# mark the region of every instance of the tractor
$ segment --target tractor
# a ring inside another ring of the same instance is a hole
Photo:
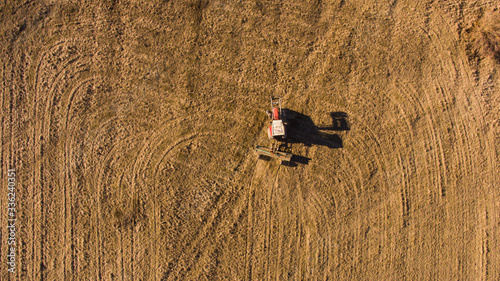
[[[279,151],[279,142],[285,141],[287,135],[286,132],[286,122],[283,120],[284,116],[281,105],[281,98],[276,98],[271,96],[271,111],[266,111],[271,120],[267,129],[267,133],[271,144],[270,148],[258,145],[256,146],[255,151],[260,159],[262,155],[263,156],[273,158],[281,160],[281,164],[284,164],[290,162],[293,154],[287,152]]]

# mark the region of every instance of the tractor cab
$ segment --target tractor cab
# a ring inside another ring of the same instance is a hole
[[[281,105],[281,99],[279,98],[275,98],[271,97],[271,106],[272,110],[271,115],[271,123],[268,130],[268,135],[269,139],[284,138],[286,138],[286,135],[285,126],[283,122],[282,110]]]

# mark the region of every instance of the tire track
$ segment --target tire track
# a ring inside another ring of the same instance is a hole
[[[61,170],[60,180],[64,188],[64,222],[65,220],[64,229],[65,236],[64,239],[65,252],[64,269],[64,278],[72,279],[77,275],[78,269],[77,247],[74,245],[78,243],[76,238],[76,234],[79,229],[77,222],[78,215],[77,210],[81,209],[75,207],[76,198],[74,189],[81,190],[78,184],[74,184],[73,179],[72,161],[73,161],[72,153],[75,146],[73,144],[74,140],[71,136],[77,135],[79,130],[73,130],[77,132],[69,132],[73,127],[71,124],[72,103],[78,93],[94,84],[94,78],[87,78],[80,81],[71,91],[66,101],[63,101],[61,108],[67,109],[61,117],[62,122],[61,127],[64,128],[63,134],[65,135],[64,146],[64,154],[62,155],[64,166]],[[76,181],[80,181],[78,174],[76,172]]]
[[[16,238],[14,246],[16,249],[16,261],[18,261],[23,252],[28,252],[31,245],[28,237],[30,236],[29,227],[19,226],[22,222],[22,218],[30,216],[29,212],[30,200],[33,196],[32,189],[28,188],[34,180],[29,177],[32,168],[23,159],[31,157],[31,149],[26,149],[29,139],[23,140],[22,136],[30,133],[30,130],[23,126],[23,123],[30,119],[29,113],[25,112],[17,105],[21,99],[28,102],[27,93],[27,89],[29,89],[29,82],[26,76],[26,70],[30,67],[31,61],[30,56],[23,50],[15,50],[8,48],[6,57],[2,61],[1,76],[3,81],[2,96],[1,131],[2,147],[0,150],[0,158],[2,158],[2,167],[4,172],[1,177],[6,186],[1,200],[2,206],[6,210],[11,207],[9,200],[7,185],[7,169],[15,169],[16,178],[15,193],[16,207],[23,206],[29,206],[25,208],[17,208],[15,216],[17,221],[15,221]],[[11,266],[5,266],[4,276],[8,275],[18,279],[25,278],[28,273],[29,265],[17,262],[14,275],[6,270]],[[10,239],[8,244],[6,239],[2,249],[6,256],[10,252]],[[1,221],[4,226],[8,226],[7,211]],[[1,232],[1,236],[8,238],[9,232]],[[4,261],[8,262],[9,258],[5,256]]]
[[[253,254],[253,242],[252,244],[253,238],[253,204],[252,206],[253,200],[252,200],[255,196],[255,186],[253,183],[253,178],[255,178],[256,173],[258,166],[252,175],[252,179],[249,190],[248,197],[248,219],[247,221],[248,225],[247,234],[247,238],[245,258],[245,280],[252,280],[252,265],[251,261]]]
[[[66,276],[67,267],[66,263],[68,259],[72,259],[68,245],[70,245],[69,241],[73,241],[71,237],[68,225],[68,217],[71,217],[71,208],[67,207],[72,204],[71,202],[72,198],[70,194],[71,189],[66,188],[69,186],[66,181],[70,175],[68,169],[71,160],[67,157],[68,153],[68,148],[66,147],[62,156],[63,160],[64,166],[59,168],[59,185],[62,186],[64,196],[63,197],[62,204],[64,207],[64,218],[63,237],[62,242],[63,246],[62,265],[60,265],[60,271],[56,274],[59,276]],[[70,63],[63,67],[63,69],[56,76],[52,85],[50,92],[54,93],[47,99],[53,103],[47,103],[44,112],[49,112],[44,124],[44,131],[49,133],[43,137],[45,139],[50,140],[54,134],[52,129],[53,119],[57,120],[57,116],[61,113],[58,111],[54,112],[51,108],[59,108],[55,102],[59,103],[60,97],[56,97],[56,87],[58,88],[59,83],[62,78],[61,76],[68,76],[62,72],[68,72],[67,68],[72,64]],[[89,82],[88,80],[84,80],[76,85],[74,89],[70,90],[71,96],[82,86]],[[64,134],[67,130],[67,123],[61,127],[65,127],[65,130],[61,133]],[[67,119],[63,114],[60,119],[63,120]],[[85,72],[86,68],[85,64],[81,66]],[[75,75],[79,78],[77,74],[70,74],[70,78]],[[74,73],[78,73],[82,72],[77,69]],[[56,137],[56,144],[60,137]],[[67,86],[71,89],[71,83]],[[67,202],[68,197],[70,202],[69,205]],[[71,60],[78,60],[78,57]],[[69,224],[72,225],[71,218]],[[69,234],[71,238],[67,238]]]
[[[214,203],[216,207],[212,208],[206,212],[210,214],[207,222],[201,227],[203,228],[201,232],[195,234],[195,238],[181,251],[185,254],[190,253],[199,246],[203,239],[210,239],[208,233],[218,233],[212,246],[214,245],[218,245],[220,240],[224,238],[234,225],[235,221],[240,217],[242,212],[243,212],[244,200],[238,200],[234,205],[229,205],[232,201],[230,192],[226,194],[222,194]],[[214,250],[210,248],[204,253],[200,253],[196,254],[194,259],[192,259],[186,263],[186,268],[185,273],[181,270],[177,270],[175,276],[183,276],[189,279],[198,279],[201,273],[201,269],[207,256]],[[232,218],[228,221],[223,219],[225,211],[230,206],[231,206],[234,211]],[[230,182],[234,186],[239,186],[240,191],[243,187],[241,185],[236,183],[235,181],[218,177],[224,183]]]
[[[452,50],[457,53],[450,61],[449,65],[442,67],[443,73],[447,70],[451,73],[455,73],[457,77],[450,77],[450,80],[456,80],[455,86],[449,90],[454,92],[456,96],[456,105],[457,109],[453,116],[457,132],[454,136],[457,141],[457,164],[454,168],[460,171],[460,175],[467,177],[474,186],[480,185],[483,180],[479,180],[476,171],[473,167],[485,161],[483,157],[484,153],[480,156],[472,154],[471,147],[484,147],[484,143],[489,141],[482,135],[477,133],[480,129],[485,127],[484,114],[484,110],[479,100],[477,92],[473,86],[475,83],[470,77],[471,69],[464,67],[462,60],[468,61],[464,51],[453,48]],[[484,251],[484,244],[488,244],[488,237],[480,230],[475,234],[476,242],[476,257],[478,278],[483,279],[487,279],[487,272],[488,262],[487,251]],[[448,22],[440,15],[436,20],[442,31],[452,36],[454,42],[459,42],[460,40]],[[471,194],[470,188],[459,188],[460,182],[457,181],[459,196],[474,197],[481,197],[482,189],[479,189],[475,194]],[[477,204],[479,220],[480,225],[487,224],[486,213],[485,207],[479,199]],[[442,42],[441,36],[432,42],[436,42],[440,45],[433,45],[437,54],[443,49],[446,42]],[[439,85],[444,98],[449,100],[453,98],[446,87]],[[440,63],[444,66],[444,60],[441,58]],[[463,209],[473,208],[466,205]],[[466,241],[471,238],[465,237]],[[467,78],[464,82],[463,77]],[[433,82],[437,84],[440,82]]]
[[[72,171],[70,170],[72,158],[70,157],[72,150],[69,149],[72,147],[70,137],[67,137],[64,142],[63,149],[62,162],[66,164],[60,169],[60,183],[64,188],[64,197],[63,201],[64,207],[64,238],[63,242],[64,248],[64,272],[63,277],[69,279],[73,278],[76,271],[76,251],[74,245],[76,243],[75,232],[74,197],[74,186],[72,183]],[[63,134],[70,135],[68,131],[68,124],[70,123],[70,119],[69,115],[70,111],[71,101],[76,92],[80,91],[83,88],[88,87],[88,84],[92,85],[93,81],[91,78],[87,80],[84,80],[75,87],[71,92],[68,105],[67,107],[63,106],[61,108],[67,108],[66,113],[60,119],[64,121],[61,125],[64,129]],[[67,273],[70,277],[66,277]]]
[[[79,59],[78,55],[74,57],[71,47],[67,47],[68,42],[62,41],[49,48],[43,53],[37,65],[34,78],[34,88],[35,96],[33,109],[40,105],[41,110],[39,114],[41,117],[37,127],[40,134],[40,139],[42,143],[39,148],[41,157],[43,157],[43,150],[48,149],[49,153],[52,145],[48,144],[48,148],[44,148],[44,142],[51,140],[52,134],[52,118],[55,111],[49,109],[54,108],[54,103],[60,100],[58,96],[62,94],[63,89],[59,87],[72,87],[71,82],[73,77],[78,75],[83,71],[78,69],[71,73],[68,68],[71,64]],[[62,258],[60,258],[56,266],[58,276],[64,276],[66,272],[65,268],[66,256],[67,252],[63,250]],[[54,65],[54,61],[63,62],[62,67],[60,63],[55,74],[51,73],[48,78],[41,78],[44,74],[50,72],[44,69],[50,68],[55,69],[50,65]],[[49,89],[51,94],[45,95],[46,99],[42,99],[39,103],[37,97],[41,95],[39,89]],[[46,156],[40,163],[40,168],[44,166],[49,166]],[[52,221],[47,221],[48,216],[52,213],[49,211],[46,218],[39,221],[44,221],[46,225],[51,225]],[[42,259],[41,268],[42,275],[48,272],[44,273],[45,263]],[[39,240],[43,252],[45,238]],[[60,235],[64,236],[62,240],[65,241],[66,234],[51,233],[50,235]],[[47,241],[61,241],[61,239],[50,239],[50,236]],[[67,228],[66,223],[66,219],[64,219],[63,230]],[[46,192],[52,192],[52,190],[47,190],[41,189],[41,193]],[[58,208],[58,201],[54,201],[55,205],[54,208]],[[45,259],[49,253],[41,255]],[[85,63],[80,66],[84,69],[86,68]],[[38,135],[34,132],[34,138],[37,139]],[[65,197],[62,206],[66,205]],[[62,83],[63,77],[67,79]],[[60,180],[51,181],[52,182],[60,182]],[[59,248],[55,246],[52,251]],[[51,172],[49,177],[53,177]],[[51,276],[49,272],[47,277]],[[67,186],[63,183],[63,187]]]
[[[267,262],[265,265],[266,279],[271,280],[271,249],[272,247],[271,242],[272,228],[273,230],[272,224],[273,226],[272,211],[273,199],[273,194],[278,187],[278,182],[279,176],[278,178],[279,170],[280,166],[278,166],[276,170],[275,175],[271,178],[275,178],[271,185],[269,189],[269,193],[267,197],[269,202],[266,206],[266,212],[265,210],[266,216],[265,220],[266,222],[265,237],[264,246],[267,251],[266,255],[267,257]]]
[[[152,137],[148,137],[141,145],[140,151],[143,151],[136,154],[140,157],[133,158],[135,159],[132,165],[133,169],[132,173],[133,177],[131,185],[135,185],[142,181],[137,177],[141,174],[145,175],[144,174],[146,170],[145,166],[150,166],[145,164],[151,162],[151,155],[155,153],[156,150],[152,149],[156,146],[160,146],[158,139],[162,139],[168,133],[169,127],[165,127],[165,129],[154,133]],[[179,124],[187,122],[185,119],[181,119],[177,118],[172,121],[176,124]],[[102,131],[104,127],[109,126],[113,123],[107,120],[101,127],[98,131]],[[194,135],[193,136],[179,140],[176,145],[179,145],[183,141],[191,139]],[[117,149],[115,152],[114,146],[108,155],[113,155],[118,154]],[[91,146],[91,150],[95,150],[95,148],[99,145],[94,141]],[[111,163],[108,165],[113,166],[113,162],[120,163],[115,161],[109,162],[108,159],[101,163]],[[97,179],[98,178],[102,178],[102,175],[98,175]],[[101,183],[96,184],[101,187],[102,183]],[[103,168],[99,168],[100,171],[103,171]],[[99,136],[93,139],[99,139]],[[143,137],[139,137],[140,139],[144,139]],[[130,141],[125,140],[126,143]],[[200,135],[206,135],[205,133]],[[173,147],[168,148],[172,149]]]
[[[305,248],[303,244],[304,244],[302,236],[304,235],[304,227],[306,223],[304,219],[304,201],[302,191],[302,187],[301,183],[298,187],[298,194],[297,198],[298,214],[297,213],[298,218],[297,225],[298,229],[296,237],[297,242],[296,247],[296,251],[297,255],[299,255],[297,268],[298,266],[297,272],[295,272],[296,280],[301,280],[306,279],[306,276],[303,276],[305,271],[304,266],[304,261],[302,257],[304,256],[301,250],[301,246]],[[307,257],[307,254],[304,255]]]
[[[39,127],[40,122],[34,122],[32,138],[33,142],[33,161],[34,165],[33,170],[33,190],[38,190],[39,192],[32,192],[33,212],[32,210],[33,215],[31,223],[33,236],[31,241],[33,241],[32,246],[33,259],[32,280],[41,279],[44,269],[43,258],[44,254],[43,247],[43,236],[42,232],[43,216],[43,192],[40,191],[43,190],[42,167],[41,162],[36,159],[40,159],[43,154],[41,151],[42,147],[40,142],[35,140],[39,139],[36,133],[41,131]],[[39,114],[37,110],[39,102],[39,83],[40,69],[44,59],[52,49],[63,43],[64,42],[59,42],[59,43],[48,48],[42,55],[36,68],[34,80],[34,92],[33,101],[31,107],[33,112],[33,116],[32,120],[41,120],[38,117]],[[36,247],[35,241],[39,241],[40,244]]]
[[[99,232],[95,233],[97,243],[99,243],[98,248],[107,249],[108,243],[112,243],[114,239],[120,239],[122,247],[118,253],[114,250],[106,250],[105,254],[113,256],[121,254],[121,259],[124,260],[125,255],[123,250],[129,250],[131,247],[123,248],[123,241],[130,241],[129,236],[129,232],[133,230],[135,215],[133,211],[135,207],[134,197],[119,196],[124,191],[124,186],[129,187],[130,182],[127,170],[122,167],[128,163],[123,159],[126,157],[132,157],[137,154],[137,143],[133,141],[139,136],[125,132],[123,137],[120,138],[122,143],[127,143],[132,146],[125,147],[130,150],[125,152],[123,147],[117,144],[111,146],[109,152],[106,153],[103,160],[95,164],[97,167],[97,174],[91,185],[95,187],[95,191],[90,192],[98,194],[93,201],[93,206],[98,209],[98,217],[92,218],[98,221],[104,221],[109,225],[112,220],[107,220],[108,209],[113,209],[107,201],[113,202],[113,198],[117,201],[121,201],[125,198],[132,198],[132,202],[126,205],[125,210],[115,209],[115,212],[123,212],[125,221],[123,227],[119,221],[120,228],[115,230],[111,237]],[[99,136],[102,130],[105,136],[109,133],[106,127],[116,128],[126,128],[127,119],[117,117],[110,120],[101,126],[96,135]],[[118,278],[126,278],[130,277],[130,272],[126,270],[125,263],[120,263],[121,269],[114,269],[110,271],[106,265],[102,265],[105,277],[120,271],[122,275]],[[115,143],[115,136],[111,139],[111,143]],[[91,149],[96,146],[95,142],[91,144]],[[136,147],[135,151],[130,148]],[[129,254],[129,258],[134,259]],[[86,178],[91,176],[87,174]],[[119,238],[116,236],[119,232]]]
[[[182,248],[183,255],[177,257],[178,260],[184,256],[188,256],[188,253],[192,253],[198,246],[203,237],[206,237],[209,230],[220,226],[220,222],[215,223],[219,216],[220,218],[219,209],[226,209],[220,206],[225,206],[227,197],[221,197],[213,204],[217,204],[214,210],[207,213],[209,220],[202,226],[202,230],[195,234],[194,239]],[[166,157],[175,148],[185,142],[192,140],[196,137],[215,135],[215,132],[208,132],[204,133],[194,133],[173,142],[172,144],[161,150],[160,156],[157,160],[153,160],[151,157],[146,155],[144,160],[137,162],[146,164],[138,164],[137,167],[141,165],[150,166],[154,166],[153,179],[155,177],[154,186],[158,185],[156,172],[160,171]],[[186,265],[189,270],[180,270],[180,269],[164,272],[167,274],[162,277],[169,278],[170,275],[176,276],[180,276],[180,274],[191,274],[191,272],[196,272],[196,268],[201,265],[196,261],[199,259],[193,260]],[[158,143],[161,141],[156,141],[154,136],[151,140],[151,147],[158,147],[150,151],[151,155],[155,154],[158,155],[158,149],[162,146]],[[196,168],[184,162],[174,161],[178,165],[187,165],[191,169]],[[161,137],[165,135],[161,132],[157,135]],[[224,182],[229,179],[221,178]],[[236,184],[236,182],[232,182],[232,184]],[[141,170],[141,167],[136,169]]]
[[[411,180],[418,171],[410,171],[403,167],[418,167],[416,162],[408,160],[418,158],[418,151],[415,151],[416,146],[409,145],[423,138],[421,135],[430,135],[431,143],[427,146],[432,147],[436,147],[436,134],[433,128],[433,122],[431,118],[432,113],[428,113],[421,101],[414,96],[419,92],[410,85],[398,84],[397,89],[403,92],[405,97],[407,97],[407,101],[396,103],[399,105],[408,103],[407,110],[401,108],[401,111],[405,112],[410,110],[415,107],[420,110],[414,113],[416,118],[413,122],[406,117],[406,124],[408,128],[407,132],[410,134],[410,138],[402,138],[402,141],[405,141],[410,149],[408,152],[403,152],[403,155],[399,152],[397,157],[401,175],[405,177],[411,177],[401,181],[403,188],[401,191],[402,204],[403,208],[403,226],[407,226],[410,212],[410,203],[407,199],[413,197],[408,189],[411,185]],[[425,157],[422,170],[424,171],[429,182],[433,182],[434,177],[433,172],[437,170],[437,177],[441,178],[439,163],[437,163],[434,169],[427,168],[427,157]],[[426,116],[424,126],[420,126],[418,129],[414,129],[419,125],[419,116],[423,115]],[[440,180],[438,183],[438,187],[437,194],[440,195],[443,193]],[[406,154],[408,158],[405,165],[402,157]],[[436,156],[433,158],[437,161],[438,157]],[[418,190],[418,185],[413,189]],[[408,115],[403,112],[404,117]],[[433,153],[437,156],[437,151]],[[419,204],[418,200],[414,203]]]
[[[453,137],[458,138],[460,146],[455,146],[458,150],[457,152],[460,158],[460,155],[465,166],[461,165],[459,167],[467,167],[466,162],[467,162],[464,158],[467,152],[464,149],[464,144],[468,142],[463,139],[467,137],[467,131],[461,131],[464,129],[463,124],[462,114],[459,110],[458,115],[454,113],[452,124],[457,124],[456,128],[457,132]],[[441,54],[444,53],[445,48],[441,42],[440,37],[436,34],[435,38],[429,42],[437,42],[437,44],[433,44],[434,52],[438,57],[441,64],[443,64],[448,61],[443,59]],[[455,99],[457,98],[452,98],[444,86],[440,85],[440,84],[437,80],[436,83],[439,88],[441,93],[444,99],[446,104],[450,104],[455,105]],[[451,73],[455,72],[458,76],[457,69],[456,70],[454,63],[448,63],[448,65],[441,66],[443,70],[439,73],[437,77],[443,74],[445,75],[451,72]],[[448,23],[442,23],[438,26],[446,26]],[[455,77],[450,77],[450,80],[455,80]],[[445,71],[450,70],[452,71]]]
[[[258,161],[255,168],[252,178],[248,196],[248,222],[245,269],[247,280],[254,279],[259,272],[254,271],[254,267],[257,271],[260,266],[254,264],[254,256],[256,252],[261,251],[259,244],[260,236],[254,234],[256,229],[254,227],[255,223],[254,204],[257,204],[256,199],[258,195],[257,186],[261,189],[269,185],[263,184],[261,183],[267,178],[272,178],[273,180],[272,185],[276,182],[279,166],[274,176],[268,177],[272,171],[266,170],[266,168],[274,169],[265,163]],[[264,237],[262,243],[263,250],[269,255],[270,232],[270,216],[271,200],[268,198],[269,194],[263,199],[270,202],[264,206],[265,220]],[[263,264],[259,269],[263,270],[267,278],[269,278],[269,263],[270,261],[268,256],[267,262]],[[272,192],[273,188],[271,187],[268,192]]]

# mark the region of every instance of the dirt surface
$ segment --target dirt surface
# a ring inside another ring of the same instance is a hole
[[[1,280],[488,280],[500,280],[500,63],[491,57],[478,56],[470,48],[468,34],[485,11],[499,9],[498,1],[257,1],[167,1],[35,1],[4,1],[0,4],[1,50],[1,145],[2,185],[0,193],[1,235]],[[290,140],[285,149],[295,155],[289,166],[257,159],[253,149],[257,144],[269,146],[265,129],[270,95],[281,96],[290,118]],[[9,273],[10,238],[8,169],[15,169],[15,273]]]

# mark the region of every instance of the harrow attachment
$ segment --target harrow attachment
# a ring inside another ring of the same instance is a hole
[[[284,164],[284,162],[290,162],[293,155],[293,154],[280,151],[276,149],[271,149],[263,146],[257,145],[255,149],[255,151],[260,157],[261,155],[276,159],[281,160],[281,164]]]

